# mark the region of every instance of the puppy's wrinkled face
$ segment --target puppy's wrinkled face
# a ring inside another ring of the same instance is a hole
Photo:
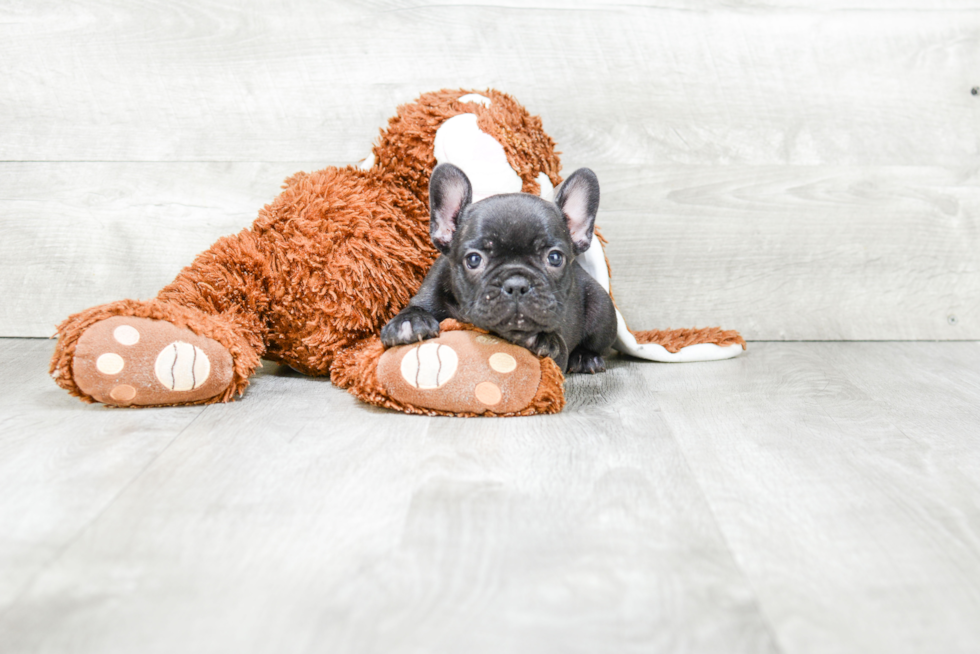
[[[470,205],[471,188],[465,174],[454,166],[443,164],[434,170],[430,184],[430,231],[434,243],[450,262],[452,291],[459,307],[460,319],[506,336],[558,331],[565,312],[565,305],[574,283],[573,260],[590,245],[598,203],[598,183],[592,171],[582,169],[573,173],[559,189],[554,203],[529,194],[499,194]]]
[[[563,306],[569,293],[573,277],[569,267],[575,256],[570,236],[563,217],[556,205],[531,195],[509,194],[489,197],[466,208],[447,257],[452,261],[452,286],[464,319],[478,326],[501,333],[547,332],[558,329]]]

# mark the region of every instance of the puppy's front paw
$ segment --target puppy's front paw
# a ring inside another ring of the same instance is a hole
[[[439,336],[440,332],[439,321],[429,312],[418,307],[409,306],[404,309],[381,329],[381,341],[386,348],[406,344],[414,343]]]
[[[556,332],[541,332],[530,337],[523,343],[527,348],[540,357],[550,357],[564,370],[567,361],[568,355],[567,347],[561,335]]]
[[[583,350],[578,349],[569,356],[567,373],[582,373],[593,374],[601,372],[605,372],[606,368],[604,358],[600,355]]]

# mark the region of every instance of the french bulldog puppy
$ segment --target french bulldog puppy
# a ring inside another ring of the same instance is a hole
[[[526,348],[540,356],[549,356],[566,372],[603,372],[606,366],[601,353],[615,342],[617,324],[614,306],[608,294],[574,259],[590,247],[599,200],[599,183],[592,170],[577,169],[557,190],[554,204],[534,195],[520,193],[495,195],[471,204],[472,186],[462,170],[448,163],[435,168],[429,183],[431,241],[441,253],[410,303],[381,330],[381,339],[385,347],[413,343],[440,335],[439,322],[447,317],[478,326]]]

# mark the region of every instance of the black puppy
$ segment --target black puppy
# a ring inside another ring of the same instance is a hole
[[[429,184],[431,238],[440,253],[414,299],[380,331],[385,347],[416,342],[440,335],[439,321],[452,318],[484,328],[541,356],[550,356],[565,372],[604,372],[603,350],[614,344],[617,324],[615,310],[608,294],[574,259],[590,247],[599,200],[599,185],[595,174],[589,169],[577,169],[557,190],[555,203],[523,193],[496,195],[471,204],[472,186],[462,170],[448,163],[435,168]]]

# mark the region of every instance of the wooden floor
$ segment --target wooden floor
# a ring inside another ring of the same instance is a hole
[[[51,341],[0,339],[0,653],[37,652],[311,652],[444,653],[813,652],[980,652],[980,343],[752,343],[746,356],[730,362],[670,365],[614,360],[605,375],[570,379],[568,408],[559,416],[468,420],[403,416],[368,407],[325,382],[267,364],[242,401],[227,405],[157,410],[115,410],[80,404],[45,376]]]

